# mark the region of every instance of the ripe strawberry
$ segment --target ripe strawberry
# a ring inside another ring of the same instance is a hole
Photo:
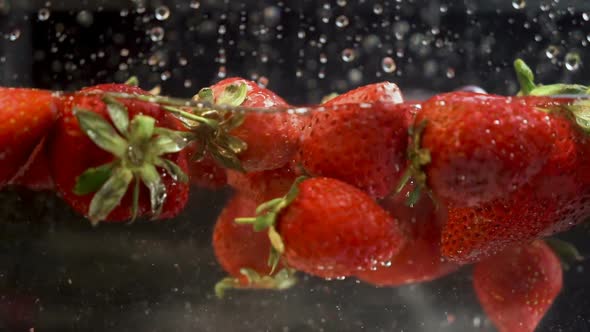
[[[404,102],[400,89],[396,84],[389,82],[381,82],[379,83],[369,84],[347,92],[329,99],[322,104],[327,105],[335,105],[355,103],[376,103],[378,102],[395,104]]]
[[[255,232],[249,225],[240,225],[234,222],[237,217],[244,216],[254,216],[257,203],[245,195],[239,194],[232,198],[221,213],[216,223],[213,235],[213,248],[218,262],[230,276],[219,282],[216,286],[216,292],[220,297],[227,288],[265,288],[282,289],[290,287],[295,281],[292,271],[284,269],[277,273],[273,279],[272,272],[267,260],[271,245],[267,235],[262,232]]]
[[[406,154],[408,139],[407,114],[413,106],[402,104],[390,104],[376,103],[374,104],[348,104],[323,106],[313,112],[308,124],[303,133],[299,154],[299,160],[306,172],[313,175],[331,177],[353,185],[375,198],[383,198],[393,191],[406,167]]]
[[[439,199],[457,206],[471,206],[498,198],[521,187],[539,173],[547,159],[556,130],[547,114],[538,108],[548,106],[551,102],[550,98],[540,97],[514,98],[466,92],[454,92],[436,96],[424,103],[415,120],[417,137],[413,141],[421,147],[413,152],[420,157],[411,156],[414,170],[422,166],[423,174],[415,174],[417,178],[426,184]]]
[[[259,204],[277,197],[284,196],[288,191],[296,177],[296,173],[291,165],[288,164],[278,169],[256,172],[247,173],[231,170],[227,170],[228,184],[242,194],[248,197]]]
[[[55,186],[49,167],[49,160],[47,155],[46,142],[46,136],[41,141],[35,148],[25,164],[13,178],[10,182],[11,186],[22,187],[35,191],[47,191],[54,190]]]
[[[560,261],[549,247],[541,241],[536,241],[530,244],[514,247],[477,264],[474,269],[473,280],[475,291],[484,310],[500,332],[533,332],[536,327],[562,288],[562,271]]]
[[[405,192],[387,199],[382,204],[387,211],[399,221],[401,227],[405,229],[408,237],[407,243],[403,248],[388,264],[376,267],[375,269],[357,272],[356,276],[361,280],[379,286],[397,286],[434,280],[455,271],[460,266],[444,260],[441,255],[440,248],[440,232],[441,226],[446,220],[446,214],[443,208],[436,208],[430,198],[423,195],[412,207],[408,207],[406,203],[407,198],[413,190],[412,186],[405,188]]]
[[[327,178],[312,178],[308,179],[298,178],[289,193],[283,197],[266,202],[257,208],[258,218],[236,218],[237,223],[251,223],[257,231],[268,228],[271,242],[273,248],[270,260],[276,263],[279,254],[283,255],[287,265],[301,271],[321,277],[328,278],[353,275],[358,270],[368,269],[381,263],[389,261],[405,245],[405,237],[397,221],[392,218],[365,193],[343,182]]]
[[[187,134],[178,130],[183,127],[175,117],[154,104],[131,99],[109,97],[109,93],[122,92],[143,95],[148,94],[139,88],[123,85],[104,85],[83,90],[66,99],[62,117],[57,123],[55,133],[49,145],[51,168],[58,192],[77,211],[87,216],[94,222],[105,220],[116,221],[149,215],[155,218],[170,218],[179,213],[186,203],[188,196],[188,186],[183,182],[188,180],[184,172],[188,169],[185,151],[180,151],[187,145]],[[134,190],[127,190],[132,181]],[[164,169],[168,175],[161,176]]]
[[[291,161],[297,149],[303,121],[300,116],[283,111],[269,113],[249,111],[243,114],[230,112],[226,114],[216,111],[206,111],[199,114],[205,117],[220,118],[211,126],[211,119],[207,120],[207,125],[200,124],[198,132],[201,137],[201,145],[196,146],[195,149],[210,153],[223,167],[254,172],[279,168]],[[288,107],[287,103],[269,90],[259,87],[256,83],[239,78],[232,78],[221,81],[209,88],[201,90],[196,97],[198,101],[203,101],[221,105],[255,108]]]
[[[191,184],[200,187],[212,190],[222,189],[227,184],[228,180],[226,170],[217,163],[209,155],[200,160],[192,160],[190,153],[194,152],[195,144],[190,144],[187,148],[187,154],[189,154],[189,169]]]
[[[48,91],[14,88],[0,88],[0,187],[7,184],[27,161],[35,148],[49,131],[58,116],[57,108],[52,93]]]

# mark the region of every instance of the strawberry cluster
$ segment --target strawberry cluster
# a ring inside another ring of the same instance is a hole
[[[201,91],[190,101],[159,96],[128,84],[101,85],[68,94],[22,89],[0,89],[0,185],[22,186],[35,190],[55,190],[69,205],[94,223],[130,220],[143,217],[162,219],[177,216],[188,200],[189,184],[214,189],[230,185],[236,193],[217,220],[213,240],[216,257],[229,276],[215,286],[219,295],[231,288],[284,289],[294,285],[296,270],[323,278],[353,277],[381,287],[429,281],[454,272],[464,265],[474,263],[474,287],[485,311],[501,331],[533,331],[561,289],[563,272],[554,251],[541,239],[570,228],[590,217],[590,172],[585,170],[590,158],[590,103],[578,98],[554,98],[555,94],[586,94],[589,88],[576,85],[536,85],[529,68],[518,60],[515,64],[522,89],[516,98],[469,92],[455,92],[438,95],[424,102],[406,102],[396,84],[386,82],[368,85],[328,99],[318,106],[295,109],[274,93],[242,78],[229,78]]]

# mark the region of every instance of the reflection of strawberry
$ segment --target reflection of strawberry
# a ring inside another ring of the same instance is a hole
[[[302,138],[299,154],[299,159],[303,167],[309,174],[334,178],[346,182],[359,188],[375,198],[381,198],[393,191],[406,167],[406,153],[408,140],[407,115],[409,106],[404,104],[347,104],[323,106],[314,111],[308,125],[305,129]]]
[[[285,195],[288,191],[296,177],[296,173],[289,164],[278,169],[256,172],[247,173],[231,170],[227,170],[228,184],[242,194],[247,196],[259,204],[277,197]]]
[[[563,231],[585,220],[590,214],[590,206],[586,203],[590,197],[590,179],[588,166],[590,161],[590,140],[569,117],[565,107],[552,106],[544,116],[551,125],[554,138],[549,145],[550,149],[544,157],[545,162],[539,173],[520,189],[495,200],[472,207],[450,207],[449,212],[449,219],[443,230],[442,239],[443,256],[461,263],[472,262],[493,254],[511,245],[527,242],[539,237],[550,235],[555,232]]]
[[[74,209],[95,221],[106,220],[110,221],[130,219],[136,216],[150,215],[161,218],[173,217],[183,208],[188,196],[188,186],[182,183],[186,178],[187,159],[185,153],[180,151],[186,144],[186,134],[177,130],[182,127],[177,119],[156,105],[136,100],[126,99],[116,100],[108,97],[107,92],[147,93],[137,88],[123,85],[105,85],[84,90],[67,99],[65,103],[62,116],[57,123],[55,133],[49,145],[51,168],[58,192]],[[168,176],[162,176],[165,169]],[[130,185],[134,188],[128,191]]]
[[[437,209],[428,196],[422,196],[411,208],[406,205],[407,197],[413,189],[412,186],[408,186],[403,193],[387,199],[383,204],[387,211],[398,220],[408,235],[408,242],[400,252],[385,266],[379,266],[372,270],[357,272],[356,275],[359,279],[378,286],[397,286],[412,283],[429,281],[443,276],[456,270],[458,265],[447,262],[441,257],[440,248],[440,227],[445,222],[446,214],[442,208]]]
[[[539,240],[527,245],[514,247],[488,259],[480,262],[475,266],[473,278],[474,287],[481,304],[490,319],[501,332],[533,332],[536,327],[562,288],[562,270],[559,260],[548,246]]]
[[[0,88],[0,188],[8,183],[25,164],[33,151],[52,126],[57,116],[57,108],[51,92],[31,89]]]
[[[264,277],[271,273],[271,267],[266,263],[271,244],[265,232],[254,232],[251,226],[235,224],[234,220],[239,216],[254,216],[257,203],[244,195],[238,193],[226,206],[220,215],[216,223],[213,236],[213,247],[218,262],[230,276],[217,284],[216,289],[219,296],[228,288],[288,288],[294,281],[292,274],[285,269],[278,273],[276,278]]]
[[[442,200],[458,206],[471,206],[500,197],[521,187],[539,173],[546,161],[558,129],[552,121],[542,109],[552,103],[550,98],[542,97],[514,98],[465,92],[454,92],[436,96],[424,103],[415,120],[416,126],[423,126],[423,134],[414,142],[419,142],[421,151],[419,160],[413,160],[414,164],[426,164],[423,168],[426,176],[426,183],[435,195]]]
[[[401,91],[396,84],[389,82],[381,82],[363,86],[340,95],[330,98],[322,104],[327,105],[333,105],[355,103],[375,103],[379,102],[386,103],[402,103],[403,99]]]
[[[298,179],[284,198],[274,199],[258,207],[258,218],[240,218],[235,221],[242,223],[252,223],[257,231],[268,228],[274,254],[283,254],[286,262],[289,266],[307,273],[326,278],[353,275],[357,270],[367,269],[389,260],[405,245],[405,237],[397,222],[393,219],[367,195],[352,186],[337,180],[326,178],[311,178],[306,180]]]

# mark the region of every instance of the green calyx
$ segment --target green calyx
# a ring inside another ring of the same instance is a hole
[[[560,259],[562,266],[565,270],[569,269],[570,265],[584,260],[584,258],[573,244],[556,238],[548,238],[544,240],[547,245],[549,245],[554,252]]]
[[[584,85],[574,84],[560,84],[542,85],[534,83],[534,74],[530,67],[521,59],[516,59],[514,63],[514,67],[519,84],[521,88],[517,95],[522,96],[541,96],[564,95],[585,95],[590,94],[590,87]]]
[[[428,195],[432,198],[431,192],[427,189],[426,181],[427,177],[422,168],[431,162],[430,151],[421,147],[421,137],[427,123],[426,121],[424,121],[414,126],[410,127],[408,131],[411,141],[408,147],[407,155],[410,162],[408,168],[404,173],[396,189],[394,194],[399,194],[412,178],[417,184],[407,198],[406,205],[413,207],[418,201],[423,191],[426,191]]]
[[[256,217],[244,218],[238,218],[234,221],[239,224],[249,224],[253,226],[254,231],[259,232],[267,229],[269,239],[271,244],[271,250],[268,261],[268,264],[271,268],[271,274],[274,272],[280,260],[280,256],[284,253],[285,247],[282,239],[276,228],[277,219],[281,211],[290,205],[297,197],[299,193],[299,185],[308,178],[303,176],[296,179],[288,192],[285,196],[267,201],[256,208]]]
[[[532,71],[523,60],[518,59],[514,62],[514,66],[521,89],[518,94],[521,96],[544,96],[563,95],[584,96],[590,94],[590,87],[584,85],[574,84],[564,84],[538,85],[534,83],[534,75]],[[590,100],[580,99],[565,107],[565,108],[573,118],[580,128],[590,134]],[[538,109],[541,111],[548,112],[546,109]]]
[[[246,278],[247,282],[245,285],[241,283],[239,278],[227,277],[218,282],[215,286],[215,293],[218,298],[222,298],[227,290],[232,289],[263,289],[282,290],[287,289],[296,284],[297,280],[295,276],[296,270],[289,268],[282,269],[272,276],[266,275],[262,276],[254,270],[246,268],[241,268],[240,273]]]
[[[166,128],[156,127],[154,118],[142,115],[137,115],[130,120],[126,107],[113,98],[105,97],[104,101],[107,106],[107,111],[112,124],[96,113],[79,108],[73,108],[81,129],[99,148],[111,153],[115,157],[112,162],[87,170],[78,177],[73,192],[78,195],[84,195],[95,193],[90,205],[88,216],[93,224],[105,219],[120,203],[126,193],[131,182],[135,181],[133,192],[132,219],[136,218],[138,214],[140,182],[144,184],[149,190],[152,216],[157,217],[160,213],[167,196],[166,189],[157,168],[165,170],[176,182],[188,182],[188,177],[177,164],[165,158],[166,154],[177,153],[187,146],[192,137],[191,133],[171,130]]]

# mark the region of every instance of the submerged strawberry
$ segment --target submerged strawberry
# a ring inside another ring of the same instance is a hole
[[[277,197],[285,196],[297,176],[291,165],[288,164],[278,169],[256,172],[247,173],[231,170],[227,170],[228,184],[240,193],[249,197],[259,204]]]
[[[399,253],[388,263],[369,270],[357,272],[356,276],[361,280],[379,286],[395,286],[430,281],[448,274],[458,269],[459,265],[448,262],[441,256],[440,243],[441,226],[446,220],[446,210],[441,207],[437,208],[429,197],[423,196],[411,207],[407,206],[406,201],[413,189],[410,184],[401,195],[396,195],[385,200],[382,204],[387,211],[399,221],[400,225],[405,231],[407,235],[407,243]]]
[[[169,218],[175,216],[184,206],[188,197],[186,154],[182,150],[188,142],[186,133],[178,131],[182,126],[175,117],[154,104],[131,99],[115,99],[110,97],[109,92],[148,94],[137,88],[124,85],[103,85],[87,89],[68,97],[49,146],[51,168],[58,192],[76,211],[85,215],[94,222],[124,220],[149,215],[155,218]],[[134,188],[128,191],[130,185]]]
[[[402,104],[390,104],[376,103],[374,104],[347,104],[323,106],[314,111],[304,131],[299,152],[299,161],[306,172],[312,175],[331,177],[353,185],[375,198],[383,198],[393,191],[406,167],[406,153],[408,141],[407,114],[413,106]]]
[[[272,246],[271,261],[276,263],[280,254],[288,266],[319,277],[330,278],[352,275],[359,270],[368,269],[381,263],[389,261],[405,244],[405,237],[398,223],[392,218],[368,196],[359,190],[343,182],[327,178],[299,178],[288,193],[283,197],[266,202],[258,207],[256,218],[236,218],[237,223],[252,224],[257,232],[267,228]]]
[[[5,88],[1,87],[0,93],[0,187],[6,185],[26,163],[34,149],[49,132],[58,115],[57,105],[54,97],[50,91],[15,88]]]
[[[272,272],[267,260],[271,246],[268,236],[262,232],[255,232],[250,225],[240,225],[234,222],[237,217],[244,216],[255,216],[257,203],[245,195],[239,194],[232,198],[221,213],[216,223],[213,235],[213,248],[218,262],[230,276],[219,282],[216,286],[216,294],[221,297],[228,288],[263,288],[284,289],[293,285],[295,281],[293,273],[290,269],[283,269],[271,277]]]
[[[477,264],[474,269],[473,276],[474,287],[480,303],[490,319],[500,332],[533,332],[559,293],[562,287],[562,269],[559,260],[548,246],[541,241],[536,241],[530,244],[513,247]]]

